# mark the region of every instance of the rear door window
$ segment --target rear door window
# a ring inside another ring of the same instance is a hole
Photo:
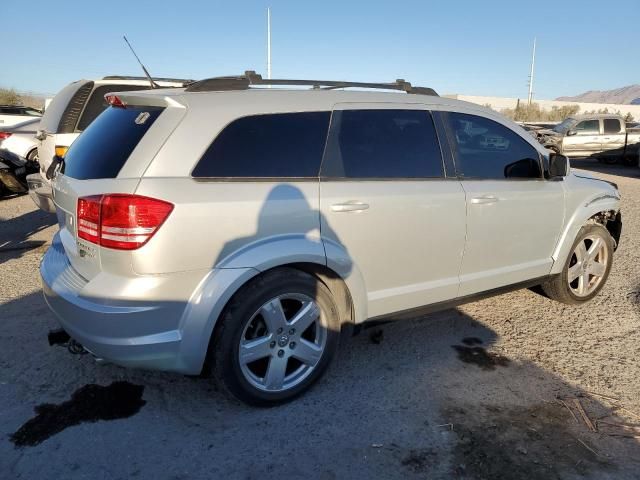
[[[400,178],[430,178],[443,176],[443,165],[439,142],[430,112],[423,110],[368,109],[335,111],[322,173],[322,177],[371,179]]]
[[[88,179],[115,178],[134,149],[164,109],[163,107],[140,106],[136,107],[119,108],[111,107],[104,111],[72,144],[64,159],[63,173],[70,177],[83,180]]]
[[[445,117],[448,124],[452,143],[455,151],[456,167],[459,174],[466,178],[499,179],[524,178],[541,178],[540,155],[536,149],[515,132],[503,125],[490,119],[480,116],[457,113],[446,113]]]
[[[151,88],[146,85],[105,85],[96,87],[86,105],[75,130],[82,131],[87,128],[94,119],[108,107],[108,105],[104,97],[107,93],[114,92],[134,91],[143,90],[148,90]]]
[[[269,114],[243,117],[231,122],[216,138],[204,154],[192,172],[192,176],[198,178],[301,178],[318,176],[330,120],[331,112],[297,112],[295,113]]]
[[[605,119],[603,120],[604,126],[604,134],[613,134],[620,133],[621,129],[621,124],[620,120],[616,119]]]

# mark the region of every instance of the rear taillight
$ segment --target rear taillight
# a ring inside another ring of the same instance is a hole
[[[77,221],[78,237],[105,247],[121,250],[132,250],[141,247],[154,235],[167,218],[173,209],[173,205],[167,202],[143,196],[124,194],[109,194],[79,198],[77,205]]]
[[[9,138],[12,134],[13,133],[7,132],[0,132],[0,141]]]

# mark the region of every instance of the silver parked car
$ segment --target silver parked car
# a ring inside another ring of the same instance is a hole
[[[621,231],[620,198],[616,185],[570,171],[566,157],[548,152],[519,126],[487,108],[437,96],[432,89],[413,87],[407,82],[372,84],[318,81],[265,80],[251,71],[242,76],[207,79],[182,88],[107,94],[110,105],[74,142],[52,184],[60,229],[40,264],[45,298],[68,334],[97,357],[122,365],[198,374],[210,368],[233,394],[251,404],[269,404],[288,400],[304,391],[319,378],[335,354],[341,328],[380,318],[397,318],[458,304],[509,289],[540,285],[549,297],[574,305],[593,299],[607,279]],[[297,88],[263,88],[264,84],[291,85]]]

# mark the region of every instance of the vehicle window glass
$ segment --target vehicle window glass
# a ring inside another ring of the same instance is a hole
[[[376,110],[347,110],[334,112],[330,137],[321,176],[343,178],[426,178],[443,176],[443,163],[437,135],[430,112],[422,110],[409,110],[380,109]]]
[[[257,115],[240,118],[230,123],[216,138],[204,154],[193,171],[193,177],[223,177],[266,178],[281,177],[285,178],[318,177],[331,114],[330,112],[297,112],[291,113]]]
[[[599,134],[599,120],[586,120],[578,123],[573,129],[580,134],[586,135],[591,134]]]
[[[150,87],[146,85],[104,85],[96,87],[87,103],[76,128],[77,131],[82,131],[101,113],[105,110],[108,106],[104,97],[107,93],[116,92],[146,90],[150,89]]]
[[[620,133],[621,129],[621,125],[620,120],[616,119],[604,119],[604,134],[611,134]]]
[[[140,106],[136,107],[119,108],[113,107],[106,109],[72,144],[65,156],[63,167],[63,173],[70,177],[83,180],[88,179],[115,178],[136,146],[164,109],[163,107]]]
[[[541,178],[540,158],[537,150],[514,131],[494,121],[484,117],[451,112],[447,116],[454,148],[456,152],[456,165],[458,170],[465,178],[490,178],[494,179],[525,178]]]

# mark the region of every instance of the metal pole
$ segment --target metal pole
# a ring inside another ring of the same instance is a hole
[[[533,49],[532,56],[531,67],[529,79],[528,103],[528,105],[531,105],[533,96],[533,92],[534,70],[535,63],[536,43],[536,38],[534,37]]]
[[[267,78],[271,80],[271,16],[270,7],[267,10],[267,19],[268,23],[267,28]]]

